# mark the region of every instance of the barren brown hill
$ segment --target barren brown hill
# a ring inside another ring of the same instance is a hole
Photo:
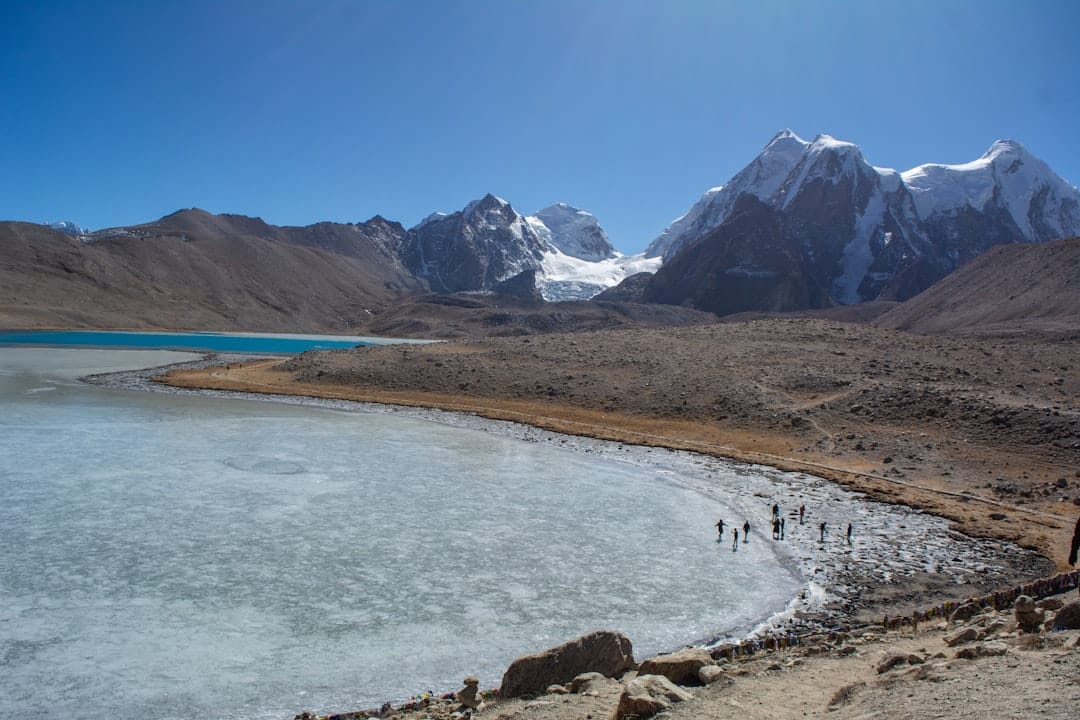
[[[314,331],[350,332],[353,327],[423,286],[401,268],[383,243],[396,229],[380,217],[361,225],[322,224],[305,228],[279,228],[243,216],[216,216],[197,210],[186,210],[149,224],[94,233],[93,242],[84,242],[35,224],[0,222],[0,325],[11,327],[108,327],[131,328],[161,327],[211,330]]]
[[[1071,334],[1074,338],[1080,327],[1080,237],[1047,243],[998,245],[949,275],[925,291],[885,313],[874,322],[877,326],[931,334],[968,334],[992,336],[1007,336],[1036,332],[1050,335]]]

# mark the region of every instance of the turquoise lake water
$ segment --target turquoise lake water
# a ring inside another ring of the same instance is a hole
[[[321,335],[239,333],[235,334],[202,332],[194,333],[104,331],[82,330],[0,330],[0,346],[54,346],[82,348],[165,349],[263,354],[296,354],[315,349],[326,350],[395,343],[416,343],[421,341],[386,338]]]

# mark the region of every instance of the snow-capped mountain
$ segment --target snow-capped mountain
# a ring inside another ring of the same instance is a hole
[[[406,267],[414,274],[427,280],[432,289],[437,292],[488,290],[498,283],[526,270],[539,270],[548,244],[519,213],[501,198],[489,194],[478,200],[471,202],[462,210],[451,214],[435,213],[406,232],[401,242],[400,255]]]
[[[594,262],[615,258],[618,254],[605,232],[592,214],[564,203],[558,203],[541,210],[526,219],[548,243],[553,248],[568,256]]]
[[[541,210],[526,219],[547,242],[549,247],[544,256],[538,284],[545,299],[549,301],[577,300],[588,299],[608,288],[616,285],[628,276],[644,271],[653,272],[661,265],[661,258],[645,258],[643,254],[624,256],[616,250],[594,215],[564,203],[558,203]]]
[[[434,212],[407,232],[402,239],[399,252],[406,267],[415,274],[426,279],[435,292],[486,291],[523,272],[534,271],[538,288],[546,300],[554,301],[587,299],[607,288],[616,285],[628,275],[659,267],[661,258],[647,259],[641,255],[626,257],[617,252],[593,215],[563,203],[556,204],[527,217],[518,214],[507,201],[490,194],[455,213]]]
[[[979,160],[960,165],[923,165],[903,173],[870,165],[856,145],[821,134],[808,143],[787,129],[774,136],[758,157],[724,185],[707,191],[687,213],[673,222],[646,250],[647,257],[662,256],[666,262],[717,230],[729,219],[739,198],[748,193],[785,217],[779,224],[804,244],[806,272],[827,289],[832,299],[846,304],[886,296],[904,300],[993,245],[1008,242],[1037,242],[1080,234],[1080,193],[1015,141],[997,141]]]
[[[70,221],[60,221],[58,222],[51,222],[46,225],[50,228],[62,232],[68,235],[77,236],[85,235],[88,232],[75,223]]]

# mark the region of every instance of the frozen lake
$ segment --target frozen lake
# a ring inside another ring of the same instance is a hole
[[[306,708],[326,713],[367,707],[426,690],[455,691],[466,674],[479,674],[483,687],[496,686],[508,661],[594,629],[617,628],[632,638],[638,658],[719,633],[745,630],[785,605],[805,583],[776,554],[763,526],[737,554],[715,540],[716,517],[741,518],[744,509],[720,491],[700,492],[655,468],[580,451],[411,417],[252,401],[126,391],[81,384],[75,378],[91,372],[156,365],[192,358],[179,352],[0,348],[0,707],[5,715],[53,718],[288,718]]]

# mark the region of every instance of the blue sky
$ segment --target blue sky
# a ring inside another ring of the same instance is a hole
[[[594,212],[620,251],[636,253],[711,186],[722,184],[754,157],[776,131],[788,127],[807,139],[824,132],[859,144],[870,163],[902,170],[924,162],[966,163],[999,138],[1017,138],[1073,185],[1080,184],[1079,3],[936,0],[813,2],[506,0],[496,2],[323,0],[7,2],[0,4],[0,139],[0,218],[40,222],[68,219],[94,229],[150,221],[183,207],[256,215],[275,225],[364,220],[377,213],[410,226],[435,210],[452,211],[491,191],[525,214],[560,200]]]

